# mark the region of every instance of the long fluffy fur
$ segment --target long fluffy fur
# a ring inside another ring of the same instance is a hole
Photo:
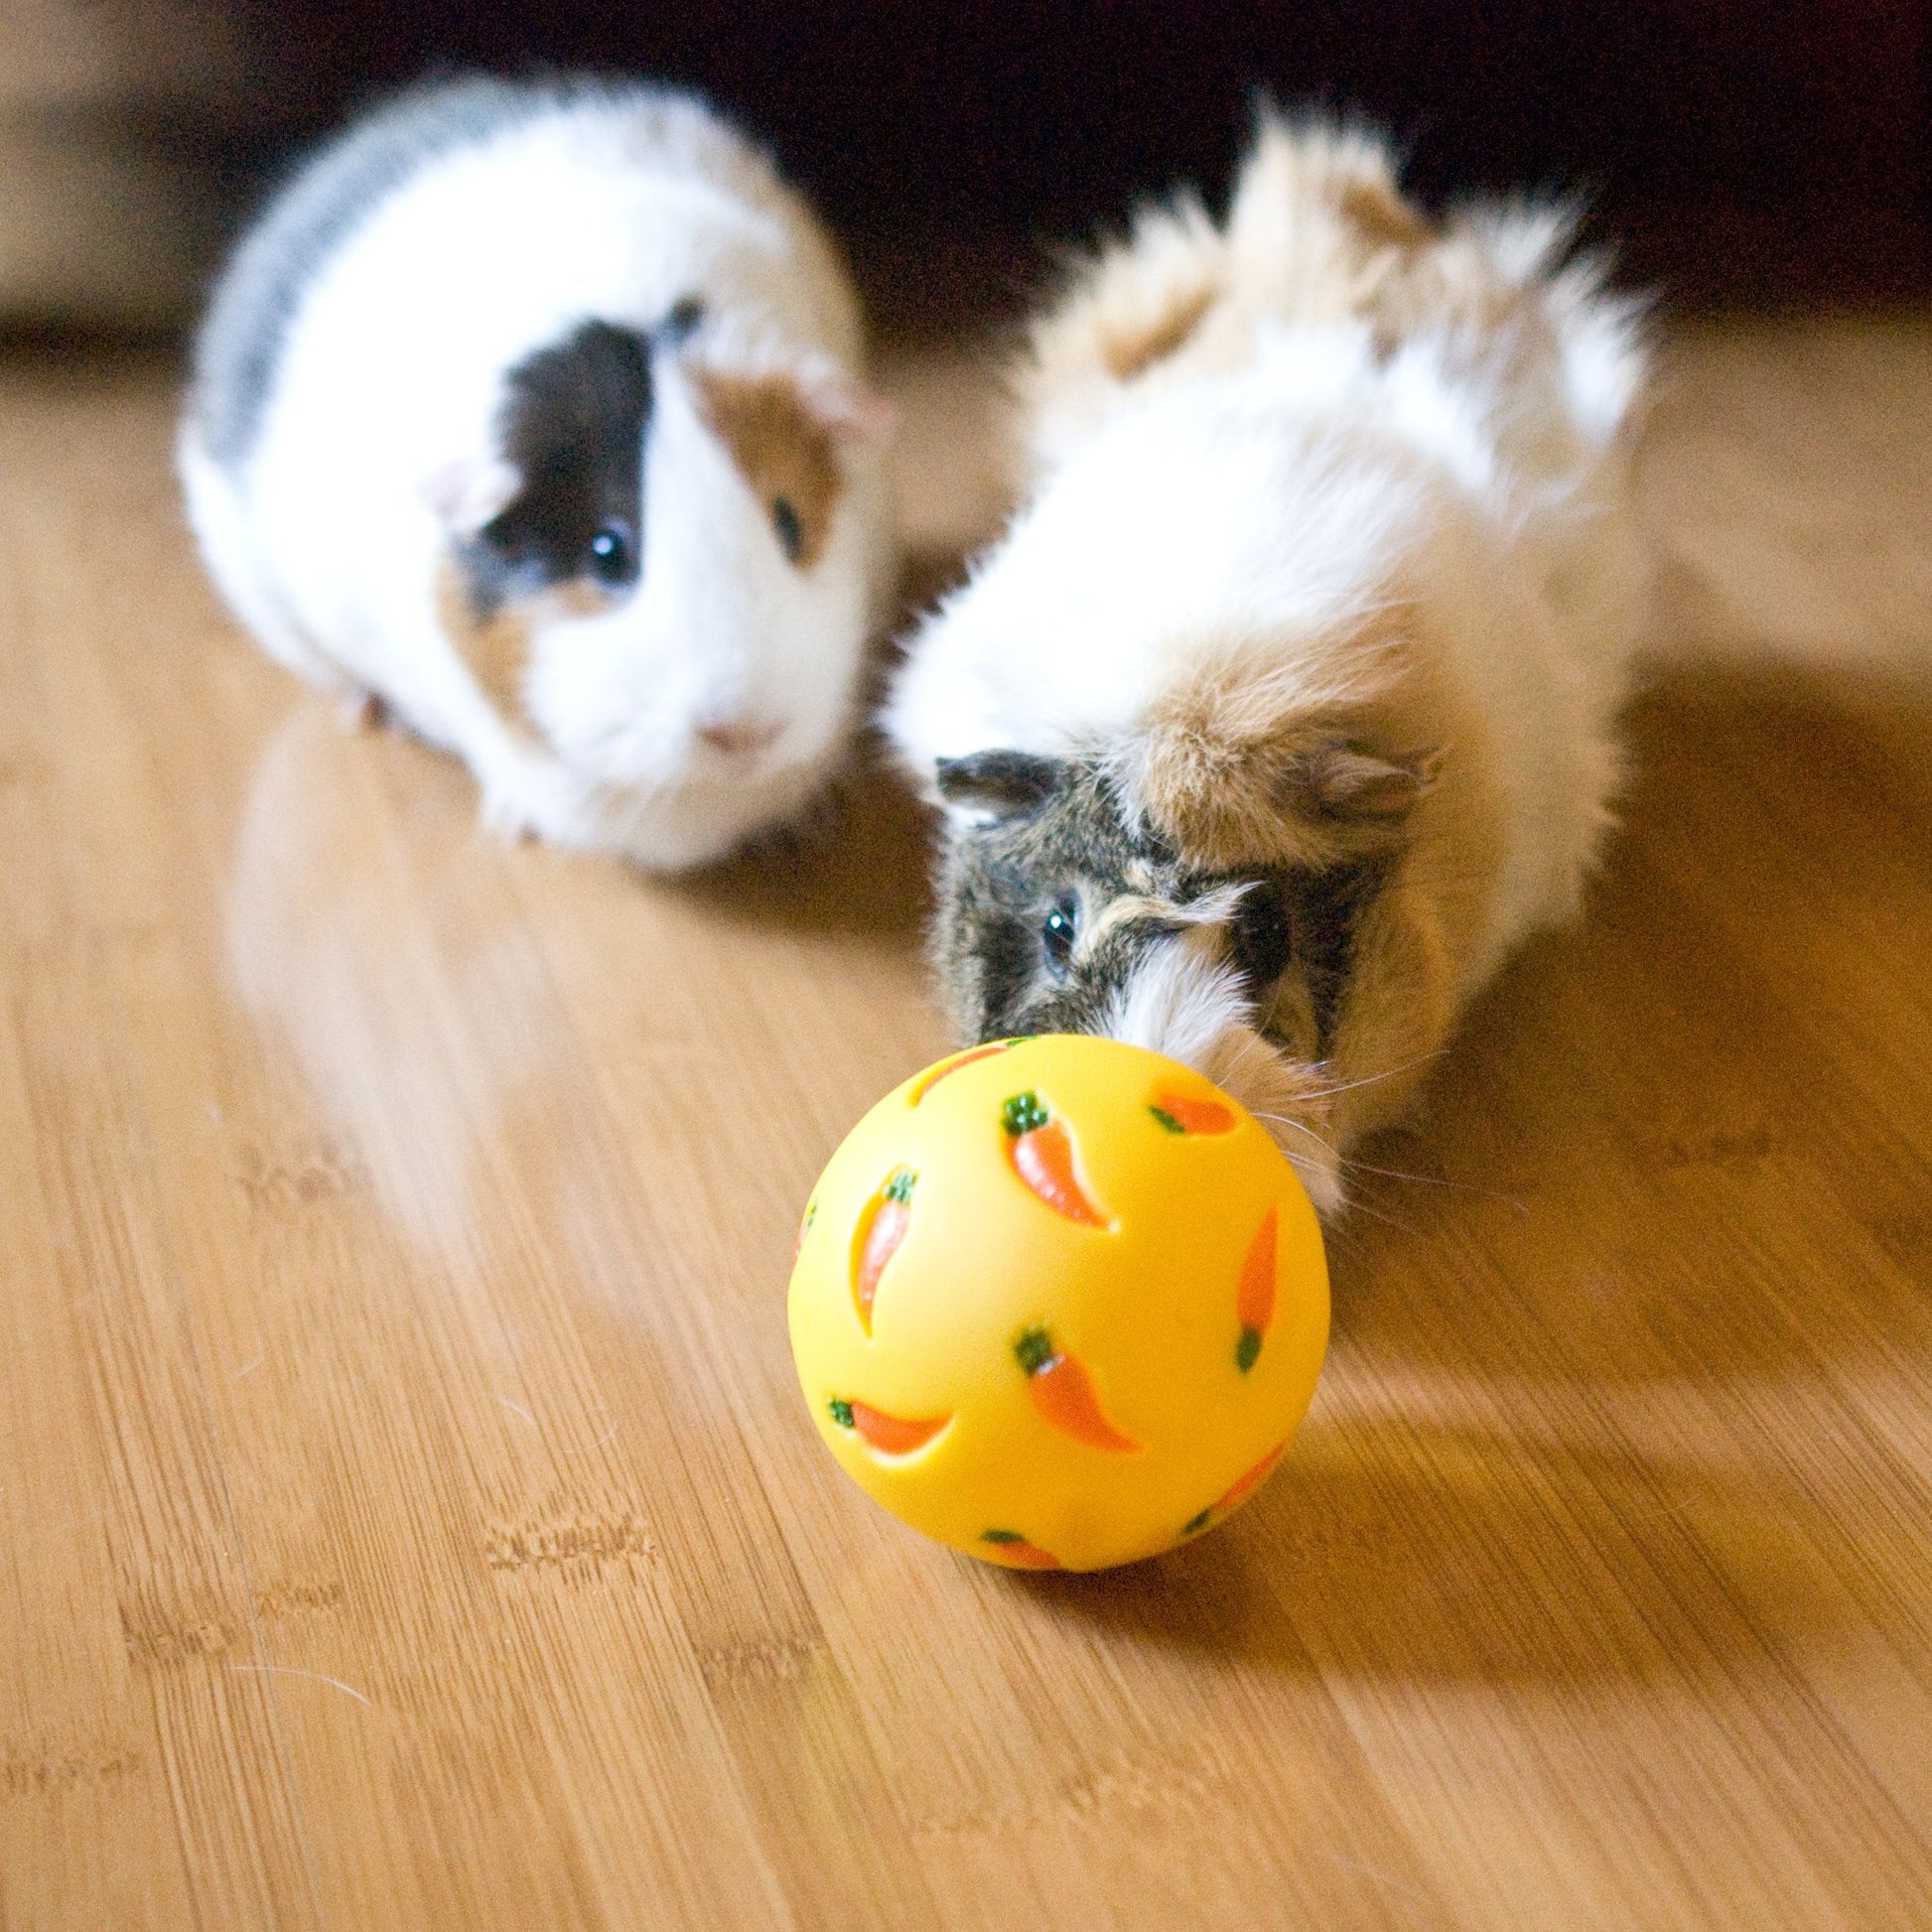
[[[1200,935],[1150,922],[1137,952],[1110,947],[1107,987],[1077,949],[1060,974],[1043,954],[1026,993],[992,1014],[975,957],[995,948],[1011,984],[1020,925],[1049,900],[1098,918],[1126,877],[1101,859],[1029,873],[1004,811],[952,780],[941,958],[962,1030],[1011,1025],[1036,1006],[1184,1057],[1255,1100],[1326,1208],[1338,1203],[1345,1148],[1401,1111],[1469,997],[1528,932],[1572,915],[1609,817],[1644,569],[1628,511],[1627,443],[1645,372],[1635,306],[1605,293],[1594,266],[1569,258],[1571,226],[1560,210],[1519,205],[1470,209],[1438,226],[1401,198],[1388,148],[1365,132],[1266,115],[1222,224],[1187,198],[1149,212],[1081,268],[1035,325],[1017,375],[1032,483],[1007,534],[914,639],[884,716],[903,759],[923,784],[998,747],[1103,777],[1130,847],[1160,854],[1171,896],[1236,878],[1363,881],[1342,922],[1346,978],[1331,1018],[1299,965],[1264,984],[1243,981]],[[1060,850],[1044,831],[1026,850]]]

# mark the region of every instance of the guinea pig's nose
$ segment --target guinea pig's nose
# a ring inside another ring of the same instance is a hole
[[[700,726],[697,734],[700,740],[729,758],[748,759],[769,750],[780,737],[782,728],[779,724],[762,721],[738,719]]]

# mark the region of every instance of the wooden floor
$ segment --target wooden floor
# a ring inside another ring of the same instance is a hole
[[[1926,1927],[1932,1900],[1932,326],[1843,322],[1680,333],[1645,465],[1647,501],[1675,560],[1626,822],[1585,927],[1522,958],[1444,1063],[1427,1127],[1377,1145],[1359,1218],[1335,1244],[1336,1338],[1312,1414],[1281,1475],[1234,1527],[1160,1563],[1092,1580],[1014,1577],[922,1545],[850,1488],[818,1445],[792,1378],[781,1307],[794,1219],[818,1165],[867,1104],[943,1044],[919,965],[921,831],[908,804],[874,780],[822,846],[682,888],[481,835],[460,773],[395,738],[350,735],[226,627],[193,564],[167,476],[168,376],[152,367],[0,371],[0,1920],[8,1928],[1068,1927]],[[952,451],[979,391],[930,361],[901,371],[919,532],[941,553],[986,515],[987,474]]]

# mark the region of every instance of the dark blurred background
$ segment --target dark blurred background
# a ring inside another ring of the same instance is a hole
[[[6,77],[21,19],[109,47],[91,96],[70,84],[63,112],[69,137],[139,151],[156,207],[174,196],[185,223],[144,311],[158,324],[276,165],[359,103],[430,69],[561,66],[641,70],[696,84],[763,133],[848,238],[875,296],[902,328],[1010,304],[1053,244],[1119,219],[1137,197],[1180,179],[1220,191],[1258,90],[1359,110],[1394,129],[1413,157],[1413,181],[1432,199],[1478,187],[1564,187],[1588,194],[1597,231],[1620,239],[1630,275],[1666,286],[1679,303],[1863,303],[1915,298],[1932,286],[1932,99],[1928,95],[1928,7],[1917,0],[1407,0],[1043,6],[1008,0],[925,8],[902,5],[584,4],[557,9],[480,0],[382,6],[371,0],[244,0],[221,8],[181,0],[0,0],[0,120],[32,121],[31,92]],[[0,303],[6,292],[6,152],[0,143]]]

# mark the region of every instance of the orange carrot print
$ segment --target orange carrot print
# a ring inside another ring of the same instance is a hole
[[[1212,1100],[1173,1093],[1163,1093],[1149,1108],[1156,1120],[1167,1132],[1179,1136],[1220,1135],[1232,1132],[1237,1124],[1237,1117],[1229,1107]]]
[[[883,1271],[903,1240],[909,1223],[912,1193],[917,1174],[911,1169],[897,1167],[862,1215],[860,1235],[854,1250],[853,1295],[860,1321],[869,1336],[872,1331],[872,1308]]]
[[[1060,1214],[1083,1225],[1109,1229],[1113,1223],[1086,1194],[1077,1175],[1073,1145],[1063,1125],[1053,1120],[1035,1093],[1028,1091],[1008,1099],[1001,1114],[1009,1142],[1009,1157],[1019,1177],[1037,1197]]]
[[[1032,1543],[1018,1532],[1004,1529],[985,1531],[980,1541],[993,1547],[997,1553],[992,1560],[1008,1567],[1035,1570],[1058,1570],[1063,1567],[1050,1553]]]
[[[1215,1514],[1226,1514],[1252,1494],[1271,1472],[1287,1447],[1285,1441],[1269,1452],[1240,1477],[1211,1507]]]
[[[897,1457],[908,1456],[932,1442],[949,1425],[950,1415],[929,1419],[905,1419],[881,1412],[858,1400],[833,1397],[827,1405],[832,1419],[840,1428],[854,1431],[867,1446],[883,1455]]]
[[[1075,1358],[1057,1351],[1044,1327],[1026,1330],[1015,1345],[1015,1354],[1028,1379],[1028,1390],[1037,1411],[1047,1423],[1086,1447],[1112,1453],[1134,1453],[1142,1447],[1116,1429],[1105,1415],[1090,1372]]]
[[[1241,1326],[1235,1354],[1237,1366],[1245,1375],[1258,1358],[1275,1311],[1277,1267],[1278,1209],[1271,1206],[1251,1244],[1243,1264],[1237,1296],[1237,1318]]]
[[[1182,1536],[1193,1536],[1206,1528],[1212,1521],[1229,1513],[1249,1496],[1265,1480],[1281,1457],[1287,1446],[1284,1441],[1241,1476],[1213,1503],[1202,1509],[1182,1527]]]
[[[963,1051],[941,1062],[927,1073],[911,1094],[909,1104],[915,1107],[945,1078],[968,1065],[1008,1050],[1025,1036],[1017,1037],[984,1044]]]

